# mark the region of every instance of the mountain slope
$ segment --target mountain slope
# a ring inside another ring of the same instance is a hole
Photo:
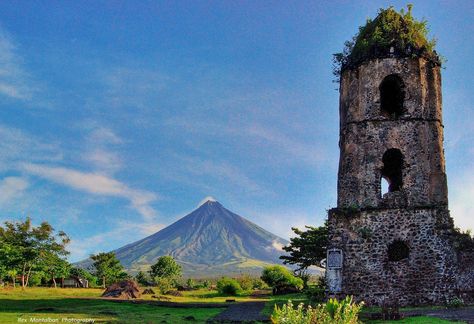
[[[117,257],[128,271],[149,270],[149,266],[155,262],[158,257],[165,255],[171,255],[182,265],[185,275],[199,276],[220,275],[243,272],[259,272],[265,264],[280,263],[279,256],[283,253],[279,247],[289,242],[269,232],[240,216],[233,213],[225,208],[217,201],[210,200],[202,204],[199,208],[167,227],[154,234],[136,242],[127,245],[114,251]]]

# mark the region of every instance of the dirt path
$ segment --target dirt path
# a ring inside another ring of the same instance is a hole
[[[265,302],[247,302],[237,303],[229,306],[226,310],[222,312],[212,319],[207,322],[209,323],[251,323],[255,321],[269,322],[269,318],[267,316],[261,315],[261,312],[265,306]]]

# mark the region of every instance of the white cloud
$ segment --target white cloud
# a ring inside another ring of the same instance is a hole
[[[20,198],[29,185],[28,181],[20,177],[6,177],[0,181],[0,207],[2,207],[6,204],[10,203],[13,200]]]
[[[25,72],[23,67],[15,45],[12,39],[5,31],[0,28],[0,94],[11,98],[25,100],[30,99],[34,90],[31,84],[30,76]]]
[[[122,162],[120,158],[117,153],[103,149],[97,148],[89,151],[84,154],[84,160],[89,162],[98,170],[109,173],[113,173],[118,170],[122,167]]]
[[[141,215],[147,219],[153,218],[156,214],[155,210],[149,205],[158,198],[155,194],[147,191],[132,189],[123,183],[110,177],[95,173],[88,173],[61,167],[51,167],[42,165],[27,163],[23,163],[22,169],[30,174],[44,178],[50,181],[64,185],[85,192],[96,195],[119,197],[129,200],[133,208],[137,210]]]
[[[112,129],[105,127],[101,126],[97,126],[95,122],[88,136],[88,140],[89,142],[103,145],[108,144],[119,144],[123,143],[123,141]]]
[[[277,241],[273,241],[272,243],[272,247],[277,250],[282,251],[283,251],[283,247],[285,246]]]
[[[218,201],[213,197],[212,196],[208,196],[206,197],[200,201],[197,207],[199,207],[203,205],[204,204],[209,201],[214,202]]]
[[[45,143],[36,139],[36,138],[21,130],[5,126],[0,124],[0,170],[12,170],[16,169],[19,163],[24,161],[39,162],[49,162],[62,160],[63,156],[57,144],[51,143]]]

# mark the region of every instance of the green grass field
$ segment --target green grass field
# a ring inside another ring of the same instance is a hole
[[[103,289],[73,289],[32,287],[24,290],[20,288],[12,289],[0,289],[0,323],[60,323],[92,323],[88,319],[96,323],[203,323],[221,312],[226,308],[220,307],[206,308],[202,307],[184,308],[169,307],[128,302],[119,303],[107,300],[99,299]],[[275,304],[281,306],[291,299],[295,306],[301,302],[307,304],[308,300],[304,294],[295,294],[278,296],[264,295],[257,297],[247,296],[229,297],[221,296],[215,292],[205,290],[183,292],[183,297],[167,296],[171,301],[183,304],[196,303],[215,303],[224,305],[226,299],[232,298],[238,301],[251,301],[256,300],[267,301],[262,313],[269,317],[273,311]],[[364,323],[377,324],[381,323],[402,324],[445,324],[462,323],[443,320],[423,316],[407,318],[400,321],[368,321]],[[378,311],[374,308],[368,308],[363,311],[367,313]],[[149,295],[144,295],[143,300],[155,300]]]
[[[35,321],[53,323],[87,323],[86,319],[93,319],[95,323],[185,323],[193,322],[185,319],[191,315],[197,323],[202,323],[220,313],[225,308],[175,308],[140,304],[120,303],[99,299],[95,300],[86,298],[97,298],[102,293],[101,289],[28,288],[23,291],[19,288],[14,289],[0,289],[0,323],[31,323]]]
[[[418,316],[416,317],[410,317],[405,319],[394,321],[371,321],[366,323],[371,324],[422,324],[465,324],[465,322],[456,322],[445,320],[440,319],[432,317],[422,316]]]

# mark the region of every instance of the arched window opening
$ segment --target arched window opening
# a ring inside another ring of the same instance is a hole
[[[388,259],[393,262],[400,261],[409,257],[409,249],[408,245],[404,242],[400,240],[394,240],[388,247]]]
[[[400,77],[396,75],[392,74],[385,77],[379,87],[380,93],[381,110],[382,114],[388,117],[392,118],[396,118],[402,115],[404,111],[403,105],[405,97],[404,84]]]
[[[402,177],[403,159],[403,155],[399,149],[393,149],[386,150],[382,158],[383,165],[382,172],[382,178],[386,180],[388,184],[388,192],[400,191],[403,184]]]
[[[389,192],[389,184],[387,180],[383,177],[381,177],[381,194],[383,198],[383,195]]]

